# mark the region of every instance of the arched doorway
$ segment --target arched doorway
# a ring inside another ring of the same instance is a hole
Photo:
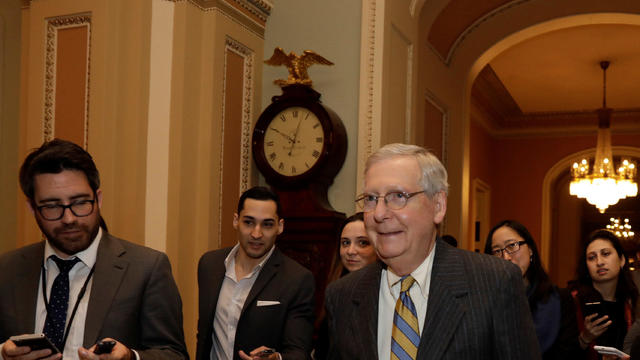
[[[553,281],[560,286],[565,286],[566,282],[574,277],[577,259],[579,255],[581,241],[593,230],[607,226],[610,217],[619,218],[630,218],[632,225],[640,226],[640,198],[625,199],[607,209],[606,214],[601,214],[591,205],[584,200],[569,195],[568,190],[570,179],[569,169],[572,163],[579,159],[593,157],[596,149],[589,149],[568,156],[559,161],[547,172],[543,184],[543,216],[541,246],[541,255],[548,268]],[[622,156],[640,159],[640,148],[633,147],[613,146],[613,152],[614,158]]]
[[[503,51],[523,41],[548,32],[590,24],[623,24],[640,25],[640,5],[622,1],[603,2],[585,1],[568,1],[560,7],[538,2],[526,1],[503,1],[483,2],[486,11],[452,37],[448,47],[440,47],[435,41],[434,29],[440,29],[446,32],[450,27],[437,25],[448,23],[442,19],[464,16],[455,7],[463,1],[411,2],[421,7],[419,30],[424,32],[420,40],[425,45],[419,56],[418,87],[420,93],[434,93],[449,110],[449,138],[447,150],[452,189],[460,193],[450,199],[449,215],[458,216],[463,220],[455,225],[458,229],[447,230],[462,237],[462,243],[473,244],[473,220],[469,211],[472,186],[474,180],[472,155],[475,150],[470,143],[472,118],[474,104],[470,101],[473,84],[481,70],[493,59]],[[555,157],[539,174],[538,185],[532,192],[532,202],[527,204],[526,216],[533,214],[528,224],[537,239],[542,238],[540,225],[542,221],[542,183],[544,172],[556,162]],[[499,221],[504,214],[494,214],[492,209],[492,222]],[[572,149],[568,152],[554,155],[561,157],[587,146]],[[418,114],[426,113],[418,101]],[[485,181],[494,189],[500,188],[489,181]],[[493,196],[505,198],[497,192]],[[492,202],[492,208],[499,205]]]

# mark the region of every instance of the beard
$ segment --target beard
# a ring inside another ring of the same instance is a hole
[[[53,228],[44,226],[41,222],[42,220],[38,219],[38,224],[41,230],[52,246],[64,254],[71,256],[86,249],[91,245],[97,234],[99,229],[99,224],[97,221],[89,223],[75,221],[71,223],[63,224]]]

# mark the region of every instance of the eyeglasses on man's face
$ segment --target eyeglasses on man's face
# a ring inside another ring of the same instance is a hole
[[[79,217],[85,217],[89,215],[93,212],[95,199],[90,200],[83,200],[75,201],[70,204],[66,205],[58,204],[48,204],[37,207],[38,212],[45,220],[52,221],[58,220],[62,218],[66,209],[70,210],[74,216]]]
[[[512,243],[508,244],[503,248],[493,248],[491,251],[492,254],[496,256],[501,257],[503,256],[503,252],[505,252],[510,255],[515,253],[519,251],[522,245],[526,244],[526,241],[517,241]]]
[[[365,212],[373,211],[376,207],[379,199],[383,198],[386,206],[393,210],[397,210],[401,209],[405,207],[409,199],[417,195],[425,192],[424,190],[411,193],[396,191],[390,192],[384,195],[363,194],[355,200],[356,204]]]

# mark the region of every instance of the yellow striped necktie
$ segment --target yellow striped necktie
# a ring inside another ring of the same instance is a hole
[[[396,303],[393,322],[391,349],[391,360],[415,360],[417,356],[417,352],[420,341],[419,327],[416,309],[414,304],[410,297],[409,290],[416,280],[412,276],[408,275],[401,278],[401,290],[400,295]]]

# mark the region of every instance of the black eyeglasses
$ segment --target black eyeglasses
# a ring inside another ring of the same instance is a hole
[[[526,241],[516,241],[518,242],[514,242],[507,245],[503,248],[495,248],[491,250],[491,253],[496,256],[502,257],[505,250],[510,255],[519,251],[521,246],[522,245],[526,244]]]
[[[89,215],[93,212],[95,199],[91,200],[82,200],[76,201],[68,205],[54,204],[50,204],[39,206],[38,205],[37,209],[40,214],[44,219],[49,221],[53,221],[61,219],[64,215],[65,210],[68,209],[77,217],[85,217]]]
[[[379,198],[383,198],[386,206],[393,210],[397,210],[401,209],[405,207],[409,199],[416,195],[426,192],[424,190],[411,193],[396,191],[390,192],[382,196],[383,195],[364,194],[355,200],[356,204],[362,209],[366,212],[372,211],[376,208]]]

